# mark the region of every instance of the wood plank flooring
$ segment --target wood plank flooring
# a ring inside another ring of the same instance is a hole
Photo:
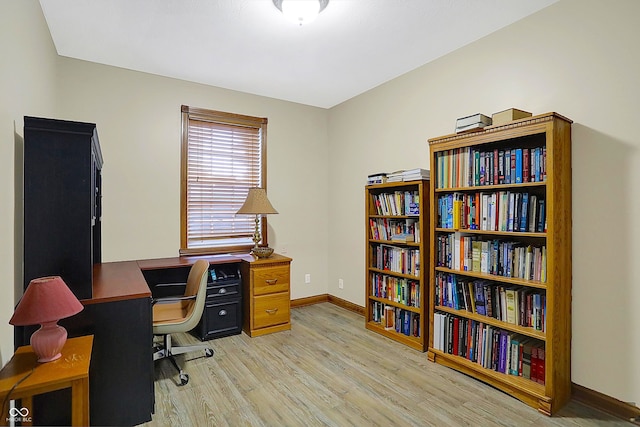
[[[177,387],[178,376],[168,360],[156,362],[156,406],[152,421],[144,426],[468,426],[628,426],[633,425],[572,401],[553,417],[547,417],[517,400],[485,384],[445,367],[429,362],[425,353],[421,353],[365,329],[363,317],[329,303],[324,303],[292,309],[292,330],[254,338],[242,334],[210,341],[215,353],[211,358],[199,358],[195,352],[177,358],[191,378],[187,386]],[[175,334],[174,345],[200,342],[189,334]]]

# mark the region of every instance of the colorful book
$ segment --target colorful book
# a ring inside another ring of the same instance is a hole
[[[523,154],[522,149],[518,148],[519,149],[515,149],[515,183],[522,183],[523,181]]]

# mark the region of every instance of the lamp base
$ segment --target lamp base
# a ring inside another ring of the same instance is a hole
[[[40,328],[32,334],[30,342],[35,354],[38,356],[38,362],[42,363],[56,360],[61,357],[61,351],[67,339],[67,332],[64,327],[57,325],[57,321],[52,321],[54,322],[43,323]]]
[[[266,258],[270,257],[273,253],[275,249],[268,247],[261,247],[255,246],[257,247],[252,248],[251,253],[257,257],[260,258]]]

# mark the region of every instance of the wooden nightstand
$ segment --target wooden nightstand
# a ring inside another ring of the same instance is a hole
[[[244,261],[241,266],[243,289],[243,331],[252,337],[291,329],[290,314],[290,264],[293,259],[274,253],[271,257],[259,259],[252,256],[243,257]]]
[[[93,340],[93,335],[68,339],[62,350],[62,356],[57,360],[45,363],[37,363],[37,357],[30,346],[19,347],[14,355],[4,368],[0,372],[0,397],[3,401],[15,383],[19,383],[11,392],[9,399],[21,399],[24,407],[0,414],[2,425],[10,418],[18,418],[23,421],[23,425],[30,424],[32,416],[32,396],[65,388],[72,388],[72,405],[71,410],[73,426],[89,426],[89,369]]]

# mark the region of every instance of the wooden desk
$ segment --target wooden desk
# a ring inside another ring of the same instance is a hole
[[[291,258],[274,253],[271,257],[259,259],[249,254],[239,254],[233,254],[190,256],[142,260],[137,261],[138,266],[142,271],[159,270],[171,268],[185,268],[185,283],[189,267],[199,259],[207,260],[211,265],[217,265],[229,263],[240,263],[240,267],[242,279],[242,313],[240,317],[243,331],[252,337],[291,329],[290,312],[290,268]],[[209,309],[209,304],[214,308],[211,296],[208,289],[207,306],[203,315],[207,319],[213,311]]]
[[[7,394],[15,384],[28,375],[11,393],[9,399],[22,399],[22,408],[14,414],[9,414],[9,409],[2,413],[0,421],[5,424],[12,415],[16,418],[27,418],[27,422],[22,425],[28,425],[32,415],[32,396],[71,387],[72,391],[71,411],[72,415],[72,426],[89,426],[89,369],[93,340],[93,335],[69,339],[64,345],[61,358],[53,362],[37,363],[37,357],[30,346],[19,347],[14,355],[4,368],[0,372],[0,397],[3,401]]]

